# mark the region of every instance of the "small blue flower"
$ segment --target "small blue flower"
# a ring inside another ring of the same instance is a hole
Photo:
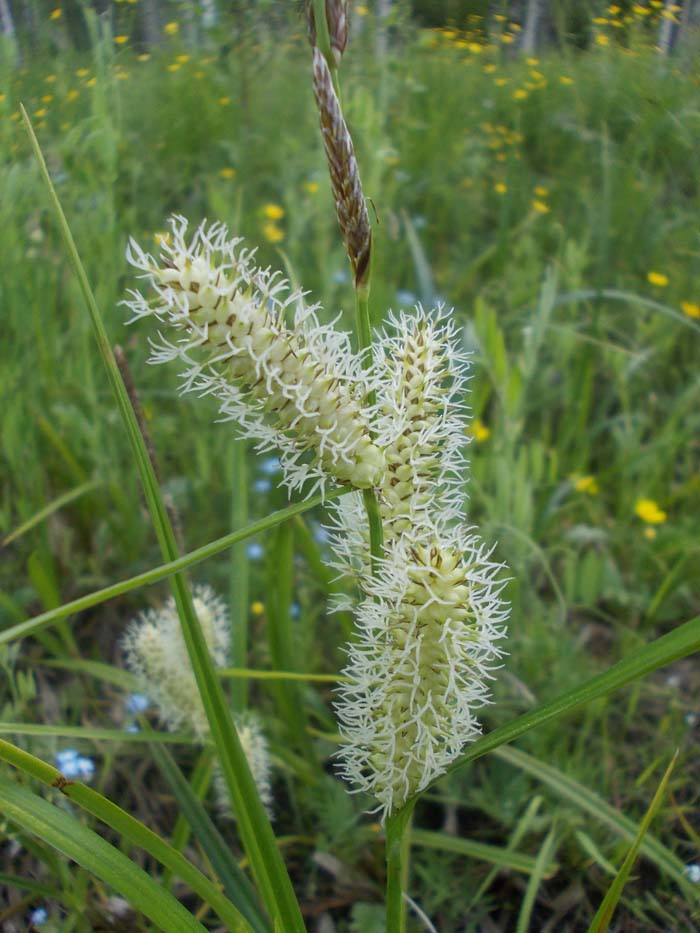
[[[28,920],[30,925],[37,926],[43,925],[48,920],[48,913],[45,907],[40,907],[33,910],[29,915]]]
[[[301,606],[295,602],[290,605],[290,616],[295,619],[299,618],[301,611]]]
[[[421,230],[426,226],[427,222],[426,218],[422,215],[417,215],[412,218],[412,223],[416,230]]]
[[[396,295],[397,299],[400,304],[414,306],[417,301],[417,296],[412,291],[404,289],[398,289]]]
[[[683,872],[688,878],[690,882],[696,884],[700,884],[700,864],[695,863],[686,865]]]
[[[261,462],[260,469],[263,474],[270,476],[280,472],[281,467],[279,457],[271,456]]]
[[[79,755],[78,751],[74,749],[66,749],[60,751],[55,754],[56,767],[61,770],[66,766],[72,766]]]
[[[67,779],[80,779],[88,781],[93,777],[95,769],[95,765],[92,759],[80,755],[75,749],[69,749],[58,752],[55,756],[56,766]]]
[[[249,544],[247,548],[247,553],[248,557],[252,560],[258,560],[262,558],[264,554],[264,550],[261,544],[254,542]]]
[[[128,713],[136,714],[145,712],[150,707],[151,702],[148,696],[138,693],[133,693],[128,696],[125,702],[125,708]]]
[[[267,493],[272,487],[270,480],[265,478],[255,480],[254,485],[254,491],[258,493]]]
[[[125,732],[132,734],[140,732],[140,726],[134,722],[130,722],[125,728]]]

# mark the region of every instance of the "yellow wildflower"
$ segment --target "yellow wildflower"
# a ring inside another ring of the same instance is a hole
[[[642,498],[636,502],[634,511],[636,515],[646,523],[652,525],[664,523],[667,519],[667,513],[661,509],[655,501],[650,499]]]
[[[574,83],[574,79],[569,76],[565,75],[561,75],[559,78],[560,83],[564,85],[570,85]]]
[[[476,419],[469,429],[469,432],[477,443],[481,443],[487,440],[490,436],[491,432],[490,428],[483,423],[480,419]]]
[[[667,286],[669,282],[669,278],[666,274],[654,271],[648,271],[647,278],[650,283],[658,287],[663,287]]]
[[[79,96],[79,92],[75,89],[70,89],[67,93],[66,97],[67,101],[71,102],[75,100]]]
[[[597,34],[595,41],[598,46],[602,47],[606,47],[609,45],[610,41],[609,37],[605,34]]]
[[[355,13],[359,16],[366,16],[369,12],[368,8],[364,5],[356,5],[355,8]]]
[[[284,217],[285,211],[281,206],[273,203],[264,204],[263,211],[264,216],[270,220],[274,221],[279,220]]]
[[[129,36],[125,35],[119,35],[114,37],[114,44],[121,45],[126,44],[129,40]]]
[[[224,96],[218,99],[218,101],[219,105],[224,106],[228,106],[231,102],[231,98],[227,96]]]
[[[179,30],[179,23],[172,21],[165,24],[164,29],[165,34],[169,36],[173,36],[177,34]]]
[[[700,318],[700,304],[692,302],[687,301],[683,301],[681,304],[681,309],[688,317],[695,318]]]
[[[546,186],[538,185],[534,187],[534,193],[537,197],[544,198],[549,195],[549,190]]]
[[[189,61],[190,57],[188,54],[181,54],[176,57],[176,61],[181,64],[183,64]]]
[[[505,194],[507,191],[507,185],[503,182],[497,182],[494,186],[494,191],[499,194]]]
[[[265,609],[264,604],[260,601],[255,601],[250,605],[250,610],[253,615],[258,616],[262,615]]]
[[[575,488],[577,492],[585,493],[592,496],[598,494],[599,488],[597,481],[593,475],[584,475],[586,476],[574,477],[572,479]]]
[[[265,237],[270,243],[277,243],[284,239],[284,232],[278,225],[271,221],[263,226],[262,230]]]
[[[61,17],[63,12],[61,8],[56,8],[50,12],[49,19],[52,20],[57,20]]]
[[[89,74],[89,70],[85,68],[80,68],[75,72],[76,76],[80,78],[87,77]]]
[[[544,201],[537,199],[533,199],[532,203],[532,207],[535,212],[542,214],[546,214],[550,212],[550,207]]]
[[[517,88],[513,93],[513,99],[518,100],[525,100],[528,96],[528,91],[521,88]]]
[[[312,181],[305,181],[302,186],[304,191],[310,194],[314,194],[318,192],[319,186],[318,182]]]
[[[223,167],[219,172],[219,176],[224,179],[233,179],[236,174],[236,170],[231,167]]]

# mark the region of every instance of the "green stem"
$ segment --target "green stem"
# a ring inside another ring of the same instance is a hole
[[[369,308],[369,274],[367,280],[362,286],[356,289],[355,294],[356,325],[359,348],[363,356],[363,364],[367,369],[371,364],[371,354],[372,335]],[[380,510],[374,489],[365,489],[362,493],[369,526],[372,573],[376,574],[378,567],[378,560],[383,556],[383,531]],[[376,394],[372,391],[368,398],[368,403],[373,406],[376,401]]]
[[[248,659],[248,568],[247,545],[242,541],[232,547],[230,567],[230,604],[232,637],[231,656],[233,667],[246,667]],[[232,503],[231,516],[232,532],[244,528],[248,520],[247,459],[247,447],[244,439],[234,441],[232,453]],[[242,679],[232,685],[232,698],[233,708],[240,713],[248,706],[248,682]]]
[[[340,90],[338,78],[336,61],[333,54],[326,12],[326,0],[313,0],[313,10],[316,38],[316,46],[323,55],[327,63],[336,95],[340,102]]]
[[[386,906],[386,933],[406,933],[406,913],[403,893],[407,884],[410,849],[410,833],[413,810],[413,804],[409,803],[386,820],[386,849],[387,871]]]

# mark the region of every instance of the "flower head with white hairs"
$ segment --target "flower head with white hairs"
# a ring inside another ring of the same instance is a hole
[[[176,215],[170,219],[171,238],[161,238],[160,258],[156,259],[131,240],[126,256],[148,282],[148,296],[131,289],[126,305],[136,318],[154,316],[172,336],[161,333],[159,343],[153,343],[152,363],[178,360],[185,364],[183,390],[216,395],[224,419],[234,421],[240,433],[258,441],[258,450],[278,449],[286,483],[291,490],[312,483],[309,493],[324,486],[327,479],[365,489],[380,482],[385,468],[384,457],[370,436],[369,421],[371,414],[365,403],[370,388],[359,359],[351,350],[348,336],[318,321],[317,306],[307,306],[302,290],[293,291],[281,274],[256,266],[255,251],[242,248],[242,238],[230,238],[224,224],[199,225],[188,241],[186,220]]]

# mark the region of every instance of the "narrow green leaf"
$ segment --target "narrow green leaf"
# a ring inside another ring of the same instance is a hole
[[[313,508],[325,501],[330,501],[348,493],[351,489],[341,488],[326,493],[324,499],[319,495],[272,513],[266,517],[250,524],[243,529],[235,531],[188,553],[128,579],[101,589],[8,628],[0,633],[0,645],[35,634],[42,629],[68,616],[103,603],[138,588],[156,583],[219,553],[251,536],[261,533]]]
[[[36,757],[0,739],[0,758],[47,785],[59,789],[64,796],[109,826],[123,837],[150,854],[192,888],[212,909],[231,930],[246,933],[251,927],[237,909],[201,871],[190,863],[184,856],[142,823],[101,794],[79,781],[65,780],[60,771]],[[78,822],[71,818],[69,822],[79,826]],[[89,864],[83,867],[93,870]]]
[[[499,758],[528,773],[551,788],[558,796],[566,800],[601,824],[611,829],[620,836],[631,841],[635,838],[637,827],[635,823],[599,796],[571,778],[550,766],[517,749],[511,748],[502,748],[495,753]],[[700,896],[685,876],[683,862],[648,832],[641,844],[640,851],[662,871],[684,890],[687,896],[695,900]]]
[[[4,537],[0,542],[0,548],[8,545],[16,540],[59,510],[100,485],[97,481],[91,481],[82,484],[58,497],[44,507]]]
[[[249,565],[246,545],[241,541],[232,547],[230,557],[229,604],[232,630],[231,645],[231,659],[234,667],[245,667],[248,662],[248,619]],[[247,446],[244,439],[233,441],[232,453],[231,512],[231,526],[233,531],[244,527],[248,521],[248,483]],[[239,711],[245,710],[248,704],[248,684],[244,679],[232,684],[231,696],[234,710]]]
[[[274,537],[267,568],[268,580],[268,611],[267,626],[270,654],[273,666],[279,670],[298,669],[300,660],[295,649],[295,641],[290,610],[293,597],[293,574],[294,548],[293,525],[289,523],[278,527]],[[288,742],[303,754],[310,764],[316,765],[313,746],[307,731],[303,685],[296,680],[281,679],[273,681],[273,691],[276,699],[280,721],[285,724]]]
[[[646,834],[653,819],[660,807],[663,800],[668,782],[678,757],[678,751],[676,751],[657,789],[650,805],[639,826],[637,833],[624,861],[616,877],[607,892],[589,928],[588,933],[607,933],[610,923]]]
[[[152,757],[165,778],[177,801],[180,812],[204,850],[227,895],[255,930],[264,933],[270,929],[260,909],[255,893],[243,871],[211,819],[202,803],[166,748],[155,744],[151,748]]]
[[[304,933],[304,924],[292,886],[235,728],[199,622],[196,615],[186,580],[182,574],[175,574],[171,584],[186,646],[223,775],[238,822],[239,833],[261,893],[272,914],[292,933]],[[79,282],[89,313],[98,345],[139,472],[154,529],[164,558],[172,562],[178,558],[176,540],[148,452],[111,348],[95,299],[64,213],[51,181],[46,164],[26,111],[22,107],[22,115],[53,206],[70,260]]]
[[[115,741],[129,743],[144,743],[153,740],[154,734],[149,735],[139,732],[128,732],[124,730],[95,727],[84,727],[56,724],[49,725],[33,723],[0,722],[0,734],[74,738],[92,741]],[[195,740],[193,734],[160,732],[155,734],[158,741],[168,744],[192,744]]]
[[[169,893],[133,862],[90,829],[86,828],[66,813],[37,795],[0,778],[0,804],[3,816],[50,845],[112,887],[136,909],[142,913],[166,933],[206,933],[206,928],[200,923]]]
[[[527,874],[531,874],[535,870],[536,860],[531,856],[514,851],[510,848],[504,848],[474,841],[466,838],[452,836],[443,833],[414,829],[412,833],[412,844],[419,846],[447,851],[467,857],[490,863],[496,866]],[[559,868],[554,861],[545,866],[545,878],[553,876]]]
[[[538,890],[547,873],[547,867],[552,861],[558,843],[555,828],[552,827],[545,840],[537,857],[534,869],[530,875],[518,918],[516,933],[528,933],[533,909],[535,904]]]
[[[589,679],[582,684],[487,734],[475,742],[448,768],[448,772],[454,771],[513,740],[545,722],[556,719],[583,706],[588,702],[616,691],[636,680],[678,659],[700,650],[700,617],[696,617],[650,643],[613,665],[606,671]]]

